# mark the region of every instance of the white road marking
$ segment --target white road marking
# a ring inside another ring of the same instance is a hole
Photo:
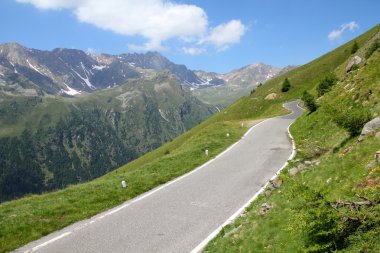
[[[211,240],[215,238],[222,229],[224,227],[227,225],[232,223],[238,216],[242,214],[245,209],[261,194],[262,194],[268,185],[270,181],[275,179],[282,170],[288,165],[288,161],[287,160],[284,164],[267,183],[256,192],[250,200],[249,200],[240,208],[221,225],[216,229],[199,244],[190,252],[192,253],[196,253],[201,252],[201,251]],[[289,130],[290,126],[296,121],[294,121],[288,126],[287,131],[292,143],[292,152],[288,159],[289,160],[293,159],[295,157],[296,153],[296,148],[294,139]],[[252,129],[253,128],[266,121],[266,119],[258,124],[252,127],[243,137],[244,138]],[[297,106],[303,110],[302,108],[298,106],[297,102]],[[295,113],[293,112],[288,115]]]
[[[34,247],[31,252],[33,252],[47,245],[64,237],[72,233],[73,232],[67,232],[65,233],[64,233],[54,238],[39,245]]]

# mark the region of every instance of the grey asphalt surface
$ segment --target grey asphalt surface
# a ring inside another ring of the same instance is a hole
[[[292,145],[287,132],[288,127],[303,111],[297,106],[298,100],[284,105],[294,113],[266,120],[257,125],[233,147],[203,167],[175,182],[151,193],[144,197],[131,200],[118,207],[87,220],[81,221],[20,248],[15,252],[52,252],[57,253],[66,252],[70,253],[79,252],[136,252],[140,253],[147,252],[190,252],[241,207],[282,167],[292,153]]]

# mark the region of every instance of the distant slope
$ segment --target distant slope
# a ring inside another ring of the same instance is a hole
[[[289,66],[282,68],[272,66],[261,63],[255,63],[230,72],[225,74],[209,73],[201,71],[194,72],[201,78],[208,81],[211,85],[202,85],[199,89],[193,90],[193,94],[201,100],[207,103],[223,108],[231,104],[239,98],[250,94],[250,92],[262,83],[264,83],[269,80],[278,75],[286,72],[294,68],[293,66]]]
[[[192,96],[188,89],[180,85],[170,73],[165,72],[158,74],[153,73],[151,79],[147,80],[136,79],[116,88],[98,92],[73,98],[31,96],[5,97],[0,103],[0,144],[1,148],[0,161],[1,168],[0,179],[0,202],[29,193],[36,193],[65,187],[70,184],[87,181],[100,176],[158,147],[164,143],[183,133],[213,114],[216,110],[207,106]]]
[[[58,48],[51,51],[43,51],[24,47],[16,43],[0,44],[0,97],[2,93],[11,94],[21,94],[28,95],[43,92],[47,94],[77,95],[82,92],[89,93],[99,90],[118,86],[133,78],[147,78],[150,72],[145,70],[153,70],[157,72],[168,70],[174,75],[181,84],[192,87],[196,87],[204,83],[194,73],[183,65],[176,64],[170,61],[157,52],[148,52],[145,54],[131,54],[111,55],[105,54],[93,55],[87,54],[83,51],[74,49]],[[25,86],[25,82],[18,82],[22,79],[27,80],[30,85]]]

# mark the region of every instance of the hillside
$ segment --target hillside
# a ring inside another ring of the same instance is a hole
[[[104,176],[85,184],[80,184],[52,193],[30,196],[17,200],[0,204],[0,224],[3,229],[0,235],[0,247],[2,252],[16,248],[27,242],[79,220],[89,217],[103,210],[110,208],[189,171],[210,159],[241,137],[254,119],[261,119],[287,113],[282,107],[283,102],[300,98],[306,89],[316,96],[316,86],[328,74],[335,71],[340,80],[331,91],[318,101],[319,107],[316,112],[305,115],[293,125],[291,130],[295,138],[300,151],[294,163],[303,163],[308,159],[319,160],[319,165],[315,162],[313,168],[293,177],[286,173],[281,176],[283,184],[280,188],[262,196],[248,208],[248,212],[233,224],[225,228],[222,233],[234,231],[226,236],[222,234],[207,247],[206,251],[234,252],[267,251],[294,252],[304,247],[303,225],[310,223],[301,215],[310,216],[312,221],[317,219],[306,211],[315,209],[306,205],[303,196],[309,194],[301,187],[307,185],[315,192],[321,186],[327,190],[328,201],[346,200],[358,200],[352,186],[361,187],[361,194],[371,200],[374,205],[359,209],[365,212],[355,213],[360,218],[362,214],[375,222],[369,223],[365,220],[364,225],[350,234],[350,243],[346,249],[355,252],[366,248],[378,250],[378,212],[378,167],[367,170],[363,167],[373,160],[374,152],[380,149],[378,142],[372,137],[367,137],[363,142],[357,143],[356,138],[348,138],[348,132],[333,120],[323,101],[325,100],[334,106],[343,105],[340,99],[352,100],[362,107],[370,109],[372,118],[378,115],[379,54],[378,50],[356,70],[346,75],[344,70],[351,56],[352,41],[314,61],[273,79],[257,89],[251,96],[242,98],[234,104],[186,133],[152,152]],[[380,29],[379,25],[356,39],[360,47],[358,54],[365,54],[375,35],[378,36]],[[288,92],[281,92],[281,87],[285,77],[289,78],[291,86]],[[268,202],[271,208],[265,215],[259,213],[263,202]],[[351,95],[343,91],[347,83],[356,84]],[[128,179],[129,187],[127,191],[121,190],[120,183],[121,179]],[[331,224],[342,224],[335,219],[337,214],[332,211],[326,217],[333,217]],[[277,93],[274,100],[265,99],[269,93]],[[206,148],[210,148],[210,157],[202,156]],[[315,152],[316,140],[323,150]],[[225,138],[225,132],[230,133],[230,138]],[[368,97],[369,86],[372,93]],[[354,232],[358,230],[363,237]],[[292,188],[296,184],[301,188]],[[349,107],[339,111],[347,111]],[[328,181],[332,184],[323,184]]]
[[[188,88],[181,86],[173,75],[167,72],[159,73],[152,72],[150,79],[139,79],[131,80],[118,87],[72,98],[44,96],[4,96],[0,104],[0,145],[1,149],[0,162],[0,202],[31,193],[39,193],[65,187],[70,184],[87,181],[100,176],[154,149],[188,130],[203,120],[211,116],[215,111],[192,96]]]
[[[380,171],[380,161],[377,155],[380,149],[379,129],[375,130],[358,143],[358,136],[365,122],[380,115],[379,101],[380,97],[380,24],[374,28],[356,39],[359,50],[353,50],[355,42],[352,41],[312,62],[269,82],[250,98],[260,99],[270,92],[278,93],[279,99],[302,96],[300,92],[307,91],[317,99],[317,111],[308,111],[291,126],[290,130],[295,140],[298,150],[297,156],[291,161],[280,177],[280,187],[270,184],[263,194],[254,203],[249,206],[244,214],[232,224],[225,227],[215,240],[211,241],[204,252],[380,252],[380,246],[380,197],[379,193]],[[281,84],[286,75],[292,86],[287,93],[280,92]],[[354,67],[349,68],[351,60],[359,56],[362,61]],[[326,78],[335,74],[336,79],[330,86],[326,86]]]

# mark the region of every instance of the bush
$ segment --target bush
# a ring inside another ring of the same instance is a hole
[[[368,48],[365,55],[366,59],[368,59],[379,47],[380,49],[380,40],[378,39],[374,41],[372,45]]]
[[[332,88],[332,86],[336,84],[337,78],[335,74],[333,73],[331,73],[323,78],[319,83],[317,87],[317,89],[318,97],[319,97],[330,91]]]
[[[254,94],[256,90],[254,89],[252,89],[250,93],[250,95]]]
[[[310,111],[311,112],[313,112],[317,110],[317,106],[314,96],[309,93],[310,92],[304,91],[302,98],[301,98],[304,102],[306,106]]]
[[[371,120],[371,114],[369,109],[360,107],[355,105],[347,108],[336,108],[330,107],[329,112],[335,123],[339,126],[345,129],[349,132],[351,136],[356,136],[360,134],[364,124]]]
[[[351,68],[351,72],[352,71],[359,69],[359,64],[353,64]]]
[[[290,80],[289,82],[288,78],[285,78],[284,82],[283,82],[281,91],[284,92],[290,91],[289,90],[291,87]]]
[[[296,216],[296,221],[291,225],[291,229],[300,230],[303,232],[303,247],[299,252],[336,252],[358,246],[358,242],[369,242],[368,238],[363,239],[363,235],[370,234],[372,230],[376,234],[379,222],[378,208],[374,206],[363,206],[359,208],[351,206],[338,206],[337,203],[342,202],[341,200],[336,201],[332,201],[328,199],[327,191],[319,187],[316,190],[301,182],[294,185],[291,189],[291,197],[299,200],[295,206]],[[366,195],[363,199],[372,199],[372,203],[378,203],[379,195],[375,193]],[[374,252],[372,251],[362,250],[352,251],[348,250],[347,252]],[[348,200],[344,203],[352,203],[356,200]],[[377,245],[376,238],[373,243]],[[370,250],[370,247],[363,247]]]
[[[344,227],[339,216],[339,213],[332,208],[330,202],[327,200],[323,191],[317,191],[303,184],[297,184],[292,190],[294,197],[301,200],[297,209],[299,224],[297,230],[302,230],[304,235],[303,238],[304,245],[303,252],[331,252],[343,248],[344,239],[342,231],[344,231]]]
[[[356,53],[359,48],[357,41],[355,39],[353,46],[352,44],[351,53],[352,54]]]

